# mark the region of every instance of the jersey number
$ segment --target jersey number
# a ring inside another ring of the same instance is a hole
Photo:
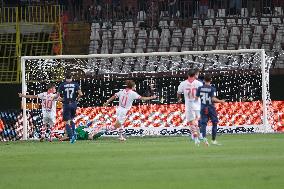
[[[189,88],[185,90],[189,90],[188,91],[187,95],[188,93],[188,98],[191,99],[195,98],[197,89],[195,88]]]
[[[210,105],[211,104],[212,104],[211,100],[211,96],[210,98],[208,93],[202,93],[201,91],[200,96],[200,97],[202,104],[207,104],[208,101]]]
[[[121,105],[123,107],[125,107],[127,102],[128,97],[127,96],[123,96],[122,98]]]
[[[52,100],[44,100],[43,103],[43,108],[50,109],[52,108]]]
[[[67,96],[68,100],[69,99],[73,98],[74,88],[67,88],[65,89]]]

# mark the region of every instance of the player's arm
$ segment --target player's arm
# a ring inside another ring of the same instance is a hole
[[[19,97],[24,98],[28,98],[35,99],[39,97],[36,95],[27,95],[20,93],[18,93]]]
[[[202,86],[198,87],[195,97],[195,99],[197,102],[200,96],[200,91],[201,87]]]
[[[77,102],[83,95],[83,94],[80,88],[78,91],[78,93]]]
[[[218,99],[218,98],[214,96],[213,98],[212,96],[212,101],[215,103],[224,103],[226,101],[224,100]]]
[[[181,103],[182,101],[182,95],[183,91],[182,82],[178,87],[177,95],[178,103]]]
[[[147,100],[151,100],[157,98],[157,96],[155,95],[153,96],[147,97],[143,97],[143,96],[139,98],[142,100],[146,101]]]
[[[62,102],[62,97],[61,99],[60,96],[63,90],[63,86],[60,84],[58,88],[58,90],[55,96],[54,95],[54,99],[59,99],[60,97],[61,100]]]
[[[212,101],[215,103],[223,103],[226,101],[224,100],[218,99],[216,96],[216,90],[217,89],[213,88],[212,93]]]
[[[113,100],[117,98],[117,97],[118,96],[114,95],[108,99],[103,105],[104,106],[108,106],[109,103],[113,101]]]
[[[179,103],[183,102],[182,101],[182,95],[179,93],[177,93],[177,98]]]

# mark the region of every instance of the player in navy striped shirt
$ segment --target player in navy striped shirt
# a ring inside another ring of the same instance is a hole
[[[209,118],[212,122],[213,125],[212,130],[212,144],[216,145],[220,144],[216,141],[217,129],[218,119],[216,109],[214,105],[214,103],[223,103],[226,101],[222,100],[221,100],[216,97],[216,90],[212,85],[211,87],[211,82],[212,80],[210,76],[206,75],[204,79],[204,85],[198,88],[196,95],[196,99],[197,101],[199,97],[201,101],[201,115],[200,124],[201,128],[200,128],[203,138],[203,140],[207,146],[209,144],[206,138],[206,129]]]
[[[68,72],[65,76],[65,81],[61,83],[58,89],[58,97],[59,95],[62,97],[63,107],[63,119],[65,122],[66,126],[66,130],[71,143],[74,143],[76,138],[75,137],[75,124],[73,121],[76,115],[77,103],[79,99],[83,96],[80,86],[77,82],[73,81],[72,80],[72,76],[70,72]]]

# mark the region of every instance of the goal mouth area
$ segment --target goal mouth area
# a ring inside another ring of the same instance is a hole
[[[225,50],[203,51],[167,52],[137,53],[109,54],[71,55],[47,56],[40,56],[22,57],[22,65],[23,93],[27,92],[35,94],[44,90],[47,83],[54,82],[57,84],[64,79],[64,72],[71,69],[75,80],[79,81],[85,96],[80,103],[80,107],[88,109],[90,107],[101,106],[105,100],[120,89],[124,87],[123,83],[125,79],[133,79],[136,83],[138,93],[150,92],[157,95],[160,98],[149,103],[143,102],[134,104],[140,107],[144,105],[150,107],[158,105],[165,106],[170,106],[176,103],[176,92],[179,82],[186,78],[188,70],[196,68],[200,68],[202,77],[206,74],[212,75],[214,84],[217,89],[217,96],[230,102],[257,101],[262,105],[258,107],[261,111],[258,115],[259,122],[255,125],[265,125],[267,130],[271,130],[269,125],[268,118],[270,118],[269,104],[271,103],[269,95],[269,64],[263,49],[244,49],[240,50]],[[40,103],[33,101],[25,101],[23,98],[23,116],[27,116],[26,104]],[[149,86],[153,86],[152,92],[148,90]],[[112,105],[116,105],[118,101],[114,101]],[[178,106],[179,110],[183,110],[182,106]],[[27,128],[27,120],[25,124]]]

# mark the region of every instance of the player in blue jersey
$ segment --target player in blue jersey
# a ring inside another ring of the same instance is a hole
[[[76,139],[75,134],[75,124],[73,121],[76,115],[77,103],[79,99],[83,96],[83,94],[78,83],[74,81],[72,81],[72,75],[69,71],[65,76],[65,81],[60,84],[58,89],[58,93],[57,95],[62,97],[63,109],[63,119],[66,125],[65,128],[71,143],[74,143]]]
[[[217,98],[215,92],[216,94],[216,90],[212,85],[211,87],[211,82],[212,80],[210,76],[206,75],[204,79],[204,85],[198,88],[196,95],[196,99],[197,101],[199,97],[201,101],[201,110],[200,114],[201,114],[200,124],[201,128],[200,128],[203,138],[203,140],[207,146],[209,144],[206,138],[206,129],[209,117],[212,122],[213,126],[212,127],[212,144],[216,145],[220,144],[216,141],[217,129],[218,119],[216,109],[214,105],[214,103],[224,103],[225,101]]]

